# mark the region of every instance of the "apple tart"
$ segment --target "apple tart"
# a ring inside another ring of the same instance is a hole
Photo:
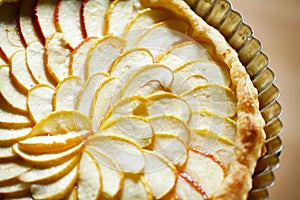
[[[151,199],[182,200],[205,199],[246,199],[252,184],[252,175],[258,159],[264,152],[264,121],[259,111],[258,94],[236,53],[220,33],[195,14],[184,1],[178,0],[22,0],[15,3],[1,3],[0,12],[0,91],[1,96],[0,123],[0,199]]]

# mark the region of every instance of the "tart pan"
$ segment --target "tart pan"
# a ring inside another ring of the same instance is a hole
[[[260,111],[266,123],[264,129],[266,133],[266,138],[265,142],[266,150],[266,154],[259,159],[253,176],[253,185],[249,195],[248,199],[269,199],[268,192],[268,188],[274,184],[274,170],[278,168],[280,163],[279,158],[282,148],[282,144],[280,136],[283,130],[283,125],[280,119],[282,111],[281,105],[277,101],[280,94],[278,89],[274,83],[275,81],[275,73],[270,69],[268,57],[262,52],[262,47],[260,41],[253,36],[253,32],[251,28],[243,22],[242,15],[232,9],[231,3],[226,0],[185,0],[195,12],[209,24],[220,31],[231,46],[237,51],[240,60],[245,67],[254,85],[257,89],[259,94]]]

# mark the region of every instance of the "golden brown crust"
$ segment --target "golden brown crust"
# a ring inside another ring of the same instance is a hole
[[[190,9],[190,8],[185,2],[176,0],[142,0],[143,4],[148,7],[163,7],[172,11],[190,23],[193,29],[191,35],[194,39],[199,40],[205,39],[214,45],[217,56],[226,63],[229,68],[233,86],[236,90],[237,98],[237,128],[236,145],[234,159],[230,165],[229,172],[222,185],[217,192],[213,195],[213,199],[222,199],[235,200],[246,199],[248,193],[252,186],[252,176],[258,159],[263,154],[263,150],[265,138],[265,134],[263,128],[265,123],[261,115],[259,110],[258,93],[256,89],[253,85],[244,67],[239,60],[236,51],[228,44],[223,36],[217,30],[210,26]]]

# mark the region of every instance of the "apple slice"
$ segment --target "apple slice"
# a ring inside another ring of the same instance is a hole
[[[160,89],[167,89],[173,80],[173,74],[171,70],[167,67],[163,65],[154,63],[156,64],[154,64],[146,65],[133,71],[124,85],[121,96],[123,97],[135,95],[148,95]]]
[[[151,200],[153,199],[152,195],[150,191],[149,185],[148,185],[143,177],[139,175],[131,174],[126,174],[125,178],[124,179],[123,188],[120,195],[120,200],[136,199]]]
[[[101,73],[97,73],[88,78],[88,79],[85,83],[80,92],[79,95],[76,107],[77,110],[87,116],[90,116],[91,110],[92,110],[93,100],[98,87],[107,79],[108,75],[104,73],[100,72]]]
[[[144,171],[144,175],[145,181],[149,184],[152,194],[155,199],[161,199],[172,190],[175,185],[175,184],[177,177],[177,172],[175,167],[169,164],[166,160],[154,153],[150,151],[146,150],[144,150],[144,154],[146,163],[145,166]]]
[[[190,119],[191,113],[191,111],[188,104],[182,99],[178,97],[171,93],[165,92],[159,92],[150,95],[145,98],[148,100],[147,108],[150,119],[151,118],[158,116],[165,115],[172,115],[178,118],[187,123]]]
[[[237,130],[236,129],[236,123],[232,120],[229,118],[225,117],[206,111],[193,111],[192,114],[191,121],[190,119],[189,125],[191,129],[204,130],[208,130],[217,134],[222,137],[224,137],[233,142],[235,139]]]
[[[21,1],[19,6],[18,21],[18,25],[20,36],[22,39],[22,40],[26,46],[33,42],[40,42],[39,36],[38,35],[35,31],[35,29],[32,18],[32,11],[33,11],[36,4],[36,0],[29,0],[25,1]]]
[[[85,130],[83,131],[77,132],[73,131],[65,134],[60,135],[48,136],[35,136],[18,142],[18,148],[22,151],[29,153],[36,154],[56,153],[60,152],[65,151],[78,145],[84,141],[91,135],[90,131]]]
[[[120,91],[122,87],[122,83],[120,79],[112,77],[111,77],[107,79],[98,87],[93,100],[92,107],[90,115],[92,122],[93,131],[96,132],[99,128],[101,124],[101,123],[105,116],[107,112],[115,102],[119,99]]]
[[[116,59],[109,70],[112,76],[115,76],[120,78],[124,77],[132,71],[136,69],[145,65],[149,65],[153,63],[153,57],[150,52],[149,50],[142,48],[135,48],[129,50],[125,52]]]
[[[83,142],[78,145],[65,151],[57,153],[37,154],[30,154],[21,150],[20,149],[17,143],[13,145],[13,150],[23,159],[27,162],[32,164],[36,166],[45,167],[50,165],[51,166],[55,165],[60,164],[68,160],[74,156],[80,153],[84,147]]]
[[[123,34],[127,25],[130,21],[133,16],[141,9],[141,5],[139,0],[135,0],[127,1],[116,0],[111,3],[106,13],[105,18],[105,24],[104,35],[110,34],[117,35],[117,36]]]
[[[114,134],[123,136],[130,139],[134,141],[143,148],[147,147],[148,146],[152,143],[153,131],[151,126],[149,123],[149,121],[144,118],[138,116],[132,115],[128,115],[130,116],[119,117],[121,118],[116,118],[111,121],[104,124],[101,127],[98,133],[106,135],[107,134]]]
[[[60,179],[52,183],[44,184],[32,184],[30,190],[34,199],[60,199],[66,196],[66,193],[67,195],[69,191],[71,191],[75,184],[79,174],[79,168],[77,164],[66,176],[64,176]]]
[[[37,26],[42,37],[43,42],[45,42],[47,38],[56,32],[56,28],[54,22],[54,12],[56,7],[57,1],[58,0],[37,0],[36,6],[34,10],[34,19],[35,23]]]
[[[56,6],[54,16],[56,29],[59,33],[60,32],[64,33],[66,40],[71,47],[74,48],[78,46],[83,39],[83,36],[81,30],[80,10],[81,6],[81,0],[59,0]]]
[[[80,132],[78,131],[85,130],[91,130],[91,123],[89,119],[84,115],[77,111],[54,111],[37,123],[33,128],[30,134],[31,137],[41,135],[53,135],[64,134],[68,132],[75,131]]]
[[[100,37],[102,38],[105,25],[105,14],[110,5],[111,1],[109,0],[88,0],[83,2],[82,9],[82,13],[81,17],[83,26],[84,35],[87,37],[95,36]]]
[[[55,181],[69,173],[79,161],[80,157],[81,156],[77,155],[66,161],[61,164],[53,166],[39,167],[35,167],[26,172],[21,174],[18,178],[21,181],[27,183],[42,183],[51,182]]]
[[[167,134],[171,133],[176,135],[186,144],[184,145],[188,145],[190,141],[190,130],[187,124],[179,118],[172,115],[159,115],[161,116],[156,116],[150,119],[151,121],[150,123],[154,130],[154,133],[157,134]]]
[[[28,195],[30,189],[30,185],[26,183],[22,183],[18,181],[13,181],[9,184],[6,184],[0,185],[0,193],[1,197],[9,197],[24,196]]]
[[[59,83],[55,90],[53,98],[53,104],[54,110],[74,110],[76,106],[78,99],[79,94],[81,89],[83,85],[82,80],[77,76],[68,76]]]
[[[187,149],[184,143],[179,137],[175,135],[170,133],[171,134],[155,134],[153,140],[153,145],[152,147],[154,152],[156,152],[160,154],[168,160],[169,162],[178,167],[180,167],[184,165],[186,161],[188,156],[187,153]]]
[[[5,65],[6,66],[0,66],[0,92],[1,96],[0,98],[3,100],[10,106],[21,112],[27,112],[26,99],[26,94],[17,87],[15,85],[12,81],[10,77],[10,71],[9,67]]]
[[[41,84],[34,87],[28,92],[27,99],[27,105],[29,112],[30,116],[33,120],[36,123],[53,111],[53,107],[52,103],[54,92],[53,87],[52,89],[49,85]]]
[[[9,129],[1,127],[0,128],[0,145],[10,145],[18,141],[27,137],[30,133],[32,129],[31,127],[23,128],[13,128]]]
[[[7,160],[12,160],[16,158],[17,156],[17,154],[13,151],[12,146],[4,146],[6,145],[2,146],[1,144],[0,149],[0,159],[4,161]]]
[[[181,95],[180,95],[182,99],[183,99],[187,102],[191,109],[192,110],[206,110],[224,116],[233,117],[236,113],[236,97],[232,90],[230,88],[214,84],[207,84],[205,85],[200,85],[193,88],[185,92]]]
[[[176,183],[175,192],[175,196],[176,196],[175,200],[179,199],[182,200],[192,200],[190,199],[204,200],[209,199],[202,187],[201,184],[197,183],[194,181],[193,181],[192,177],[187,174],[183,174],[184,178],[183,177],[179,175]],[[190,179],[192,181],[187,181]]]
[[[103,153],[112,159],[120,168],[123,172],[138,173],[143,170],[145,164],[145,160],[143,155],[142,150],[135,142],[124,137],[117,135],[103,135],[97,134],[88,138],[87,149],[89,149],[89,147],[93,147],[94,149]]]
[[[120,55],[124,48],[126,44],[125,40],[121,38],[109,35],[98,40],[98,42],[92,46],[93,47],[89,50],[86,62],[86,77],[88,77],[98,72],[108,72],[109,69],[114,60]]]
[[[70,58],[71,52],[69,48],[67,48],[67,42],[65,37],[63,33],[56,32],[48,38],[47,39],[45,46],[45,51],[44,58],[46,67],[52,77],[54,77],[55,81],[59,82],[69,75],[70,69]]]
[[[121,189],[123,185],[123,181],[124,177],[123,173],[115,163],[108,157],[104,155],[104,154],[89,146],[88,147],[88,151],[90,151],[95,159],[99,164],[101,169],[102,183],[103,187],[102,189],[102,193],[101,197],[105,199],[114,199]]]
[[[12,180],[17,178],[18,176],[27,171],[30,170],[30,167],[25,165],[26,164],[19,162],[21,163],[15,162],[3,162],[5,163],[0,163],[0,168],[1,172],[0,177],[0,183],[7,183]]]
[[[70,193],[66,195],[63,199],[64,200],[77,200],[78,199],[77,190],[78,189],[74,188],[69,192]]]
[[[29,70],[36,81],[41,84],[46,84],[52,87],[54,86],[54,82],[56,82],[52,79],[55,77],[51,77],[46,67],[45,68],[44,56],[44,52],[45,50],[43,45],[39,42],[31,42],[26,48],[26,62]]]
[[[99,199],[102,191],[102,181],[100,167],[98,162],[93,158],[92,154],[87,151],[83,151],[83,153],[80,160],[79,167],[79,176],[77,184],[78,200],[83,199],[81,200],[90,199]]]
[[[26,63],[26,54],[24,50],[20,51],[18,51],[14,54],[13,55],[10,61],[11,73],[12,77],[17,85],[21,88],[26,92],[30,90],[33,86],[35,86],[37,82],[34,79],[29,70]]]
[[[186,42],[180,43],[173,46],[166,52],[159,57],[157,61],[163,64],[165,64],[171,68],[174,69],[182,65],[188,61],[199,60],[212,60],[211,56],[212,52],[212,48],[209,44],[205,43],[201,43],[194,41],[188,41]]]
[[[74,75],[79,76],[82,80],[83,81],[87,80],[87,77],[85,77],[85,65],[89,50],[90,50],[93,45],[97,42],[98,38],[94,37],[89,37],[84,40],[72,51],[71,56],[71,74]]]

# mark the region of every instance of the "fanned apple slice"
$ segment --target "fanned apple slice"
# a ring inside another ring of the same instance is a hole
[[[138,173],[143,170],[145,164],[145,160],[143,155],[142,150],[135,142],[124,137],[117,135],[103,135],[97,134],[88,138],[87,148],[92,147],[97,150],[103,153],[112,159],[120,168],[123,172]]]
[[[85,130],[83,131],[77,132],[73,131],[65,134],[60,135],[48,136],[37,136],[29,138],[26,139],[18,142],[18,148],[22,151],[34,154],[58,153],[59,152],[65,151],[78,145],[84,141],[91,135],[91,131]]]
[[[35,24],[37,24],[37,26],[40,32],[43,41],[46,41],[46,37],[47,39],[48,37],[56,32],[56,28],[54,22],[54,13],[56,6],[58,0],[37,0],[36,6],[34,10],[35,11],[34,16],[35,14]]]
[[[97,42],[98,38],[96,37],[89,37],[84,40],[72,51],[71,56],[71,74],[74,75],[79,76],[83,81],[87,80],[87,77],[85,77],[85,65],[89,50],[90,50],[93,45]]]
[[[73,157],[73,156],[78,154],[82,151],[84,147],[83,142],[78,145],[65,151],[57,153],[37,154],[30,154],[19,149],[18,143],[13,145],[13,150],[23,159],[27,162],[32,164],[36,166],[45,167],[51,165],[57,165],[62,163],[68,160]]]
[[[206,110],[224,116],[233,117],[236,113],[236,97],[232,90],[230,88],[214,84],[208,84],[204,85],[200,85],[193,88],[187,91],[180,95],[182,99],[184,99],[189,105],[192,111],[193,110]]]
[[[21,112],[25,112],[27,111],[26,102],[26,96],[25,92],[21,91],[18,87],[16,87],[14,83],[11,79],[10,76],[9,67],[5,65],[6,66],[0,66],[0,92],[1,96],[0,98],[3,98],[4,101],[12,107],[20,111]]]
[[[30,189],[30,185],[26,183],[22,183],[18,181],[12,181],[12,182],[8,184],[0,185],[0,195],[3,197],[9,197],[20,196],[24,196],[28,195]]]
[[[0,128],[0,145],[7,145],[12,144],[18,141],[27,137],[30,133],[32,129],[31,127],[23,128],[18,128],[12,129],[14,128],[9,129],[1,127]]]
[[[44,52],[45,50],[43,45],[39,42],[33,42],[29,44],[28,45],[26,49],[26,59],[27,65],[32,75],[37,82],[41,84],[48,84],[49,86],[53,86],[54,84],[53,85],[54,82],[53,77],[51,77],[45,66],[44,57]]]
[[[120,0],[115,0],[117,1],[112,2],[109,7],[106,13],[105,18],[105,26],[104,33],[105,35],[109,34],[120,35],[124,33],[127,25],[130,21],[133,16],[141,9],[141,5],[139,0],[124,1]]]
[[[12,77],[17,85],[25,91],[29,91],[32,87],[36,85],[37,82],[34,79],[29,70],[26,63],[26,54],[24,50],[20,51],[18,51],[14,54],[13,55],[10,61],[11,73]]]
[[[82,12],[83,30],[86,37],[96,36],[98,37],[102,37],[105,25],[105,14],[110,5],[111,1],[109,0],[88,0],[83,3]]]
[[[88,77],[98,72],[108,72],[109,69],[114,60],[120,55],[124,48],[126,44],[125,40],[119,37],[108,35],[98,40],[98,42],[92,46],[93,47],[89,50],[86,62],[86,77]]]
[[[236,130],[236,123],[232,120],[229,118],[225,117],[206,111],[194,111],[193,110],[191,119],[189,123],[190,128],[200,130],[208,130],[228,139],[233,142],[234,140],[235,142]]]
[[[63,33],[58,32],[48,37],[45,46],[45,51],[44,58],[46,67],[52,77],[54,77],[55,81],[59,82],[69,75],[70,69],[70,58],[71,52],[69,48],[67,46],[67,42],[65,37]]]
[[[146,65],[133,71],[124,85],[123,89],[122,90],[122,97],[130,96],[135,95],[140,95],[145,96],[150,94],[160,89],[167,89],[173,80],[173,74],[171,70],[167,67],[163,65],[154,63],[155,64]]]
[[[28,114],[29,113],[20,113],[20,112],[10,108],[9,106],[5,105],[5,103],[1,103],[0,108],[0,126],[1,126],[5,128],[15,128],[28,127],[32,125],[33,123],[30,118]]]
[[[52,183],[44,184],[32,184],[30,190],[34,199],[60,199],[64,197],[70,191],[71,191],[75,184],[79,174],[79,168],[77,164],[66,176],[65,176],[58,180]]]
[[[35,31],[35,29],[32,18],[32,11],[33,11],[36,4],[36,0],[29,0],[25,1],[21,1],[20,4],[19,9],[18,22],[19,32],[22,39],[26,45],[26,46],[33,42],[40,42],[39,36],[38,35]]]
[[[21,174],[18,178],[21,181],[27,183],[41,183],[52,182],[62,177],[70,172],[79,161],[80,157],[81,156],[77,155],[66,161],[61,164],[53,166],[39,167],[35,167],[26,172]]]
[[[179,118],[172,115],[159,115],[161,116],[156,116],[150,119],[151,121],[151,126],[153,127],[155,135],[156,134],[167,134],[171,133],[177,135],[183,142],[184,140],[185,145],[188,145],[190,140],[190,130],[187,124]]]
[[[98,162],[94,159],[92,154],[87,151],[83,151],[83,153],[80,160],[79,167],[79,177],[77,183],[78,200],[96,199],[99,199],[102,191],[102,179],[101,175],[100,166]]]
[[[30,115],[33,120],[33,121],[37,122],[39,121],[53,111],[53,107],[52,103],[53,99],[54,91],[50,86],[43,84],[41,84],[34,87],[28,92],[27,99],[27,105],[29,112]]]
[[[117,58],[110,68],[110,72],[112,76],[120,77],[120,78],[124,77],[131,72],[131,71],[136,69],[145,65],[148,65],[153,63],[153,57],[150,52],[149,50],[142,48],[135,48],[129,50],[125,52]]]
[[[148,184],[145,180],[143,176],[139,175],[130,174],[126,174],[125,178],[124,179],[123,188],[120,195],[120,200],[136,199],[151,200],[153,199],[152,195],[150,191],[150,188]]]
[[[11,160],[16,158],[17,156],[17,154],[13,151],[12,146],[4,146],[0,145],[0,159],[4,161],[5,160]]]
[[[92,122],[93,131],[96,132],[99,128],[101,124],[101,123],[105,116],[107,112],[111,107],[119,98],[120,92],[122,87],[122,83],[120,79],[112,77],[111,77],[107,79],[98,87],[93,100],[92,107],[90,115]]]
[[[149,184],[152,194],[155,199],[161,199],[172,190],[175,185],[175,184],[177,177],[177,172],[175,167],[169,164],[166,160],[154,153],[150,151],[146,150],[144,150],[144,154],[146,163],[145,166],[144,171],[144,175],[145,181]]]
[[[77,190],[78,189],[74,188],[69,192],[70,193],[66,195],[63,199],[64,200],[77,200],[78,199]]]
[[[88,145],[88,149],[92,154],[96,160],[99,164],[101,169],[102,183],[103,187],[102,189],[102,193],[101,197],[105,199],[114,199],[121,189],[123,182],[124,177],[123,173],[117,165],[108,157],[104,155],[104,154],[89,146]]]
[[[83,36],[81,30],[81,20],[80,16],[81,0],[59,0],[56,6],[55,12],[54,16],[55,20],[56,29],[60,32],[64,33],[66,40],[70,46],[74,48],[83,40]]]
[[[199,60],[212,60],[211,56],[212,52],[212,48],[209,44],[205,43],[201,43],[194,41],[188,41],[186,42],[180,43],[173,46],[168,51],[163,54],[158,58],[157,62],[168,65],[170,68],[174,69],[182,65],[188,61]]]
[[[77,76],[68,76],[68,77],[62,80],[58,85],[55,90],[55,92],[53,98],[53,104],[54,110],[74,110],[76,106],[78,99],[79,94],[81,89],[83,85],[82,80]]]
[[[12,180],[17,178],[18,176],[27,171],[30,170],[30,167],[25,164],[20,162],[21,163],[15,162],[3,162],[5,163],[0,163],[0,168],[1,172],[0,177],[0,183],[8,182]]]
[[[116,118],[111,121],[106,123],[101,126],[100,131],[97,133],[106,135],[107,134],[114,134],[123,136],[128,138],[134,141],[143,148],[147,147],[148,146],[152,143],[153,131],[151,126],[149,123],[149,121],[144,118],[138,116],[132,115],[128,115],[130,116],[119,117],[121,118]]]
[[[146,97],[148,101],[147,105],[146,106],[148,111],[149,117],[153,118],[153,117],[157,116],[166,115],[172,115],[177,117],[183,121],[187,123],[190,119],[191,113],[191,111],[188,104],[182,99],[178,97],[171,93],[165,92],[157,92],[159,93],[154,93]]]
[[[204,200],[209,198],[206,194],[202,187],[200,183],[196,183],[192,178],[192,177],[187,174],[181,172],[182,176],[179,173],[178,178],[176,183],[175,192],[175,196],[178,197],[174,199],[176,200],[178,199],[183,200],[192,200],[190,199]]]
[[[89,119],[84,115],[81,113],[77,111],[56,111],[51,113],[40,121],[35,125],[30,133],[31,137],[41,135],[53,135],[64,134],[68,132],[75,131],[87,130],[91,130],[91,123]]]
[[[94,96],[96,92],[98,87],[107,79],[108,75],[104,73],[100,72],[101,73],[97,73],[88,78],[81,90],[79,95],[76,107],[77,110],[87,116],[91,116],[90,115],[92,108]]]

